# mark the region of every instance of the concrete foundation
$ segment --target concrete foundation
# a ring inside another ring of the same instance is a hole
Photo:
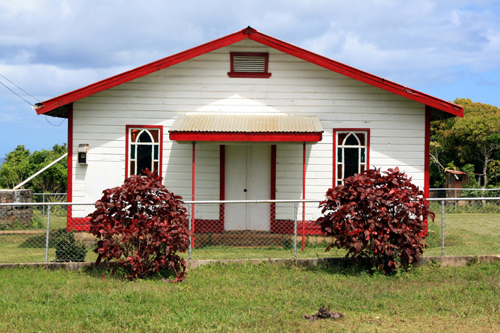
[[[187,266],[192,269],[203,265],[212,264],[250,263],[255,264],[266,263],[270,264],[290,266],[295,265],[301,267],[314,267],[322,265],[339,265],[344,262],[344,258],[304,258],[296,260],[288,259],[247,259],[225,260],[195,260],[187,261]],[[488,263],[500,262],[500,255],[485,255],[481,256],[442,256],[424,257],[419,265],[438,264],[449,267],[464,266],[468,264],[481,262]],[[22,267],[26,267],[52,269],[62,269],[75,270],[95,267],[94,263],[88,262],[81,263],[77,262],[70,262],[66,263],[58,262],[52,262],[48,263],[6,264],[0,264],[0,269],[4,269]],[[110,263],[105,266],[113,267],[114,263]]]

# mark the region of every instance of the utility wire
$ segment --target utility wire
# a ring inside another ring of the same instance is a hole
[[[61,123],[57,125],[53,124],[48,120],[48,116],[45,115],[45,118],[47,122],[51,125],[55,127],[58,127],[62,125],[62,124],[66,119],[63,118],[61,122],[59,122]]]
[[[34,99],[40,102],[37,98],[33,96],[20,87],[18,86],[3,75],[1,73],[0,76],[16,87],[20,90]],[[11,89],[6,85],[2,82],[0,80],[0,83],[10,91],[16,95],[27,103],[33,107],[34,105],[21,96]],[[61,126],[65,119],[64,119],[57,125],[53,124],[49,121],[47,116],[45,116],[46,121],[51,125],[55,127],[57,127]]]
[[[0,80],[0,84],[1,84],[13,93],[23,100],[27,103],[32,106],[34,106],[34,105],[21,96],[11,89],[6,85],[2,82]]]
[[[38,99],[27,92],[20,87],[18,86],[3,75],[1,73],[0,76],[2,77],[9,82],[22,91],[31,97],[39,102],[41,102]]]

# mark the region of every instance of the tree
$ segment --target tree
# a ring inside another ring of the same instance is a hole
[[[480,187],[486,188],[491,181],[496,181],[496,176],[498,173],[498,161],[500,158],[500,108],[487,104],[473,102],[469,99],[456,99],[454,102],[464,107],[465,114],[464,118],[453,118],[441,121],[433,122],[431,126],[431,162],[436,166],[438,161],[441,166],[453,165],[458,164],[462,167],[467,164],[474,164],[475,172],[481,175]],[[436,180],[435,174],[433,179]]]
[[[17,146],[14,151],[7,154],[5,161],[2,165],[0,171],[0,186],[4,188],[12,188],[20,183],[67,152],[66,144],[61,145],[55,144],[51,150],[47,150],[35,151],[32,153],[22,145]],[[67,184],[67,160],[63,159],[27,183],[22,187],[32,189],[36,193],[51,193],[66,192]]]
[[[1,167],[0,172],[0,186],[3,188],[12,188],[14,187],[28,177],[29,177],[29,163],[28,159],[30,155],[29,149],[25,149],[24,145],[18,145],[13,151],[7,154],[4,162]]]

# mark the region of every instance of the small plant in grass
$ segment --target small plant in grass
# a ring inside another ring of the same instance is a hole
[[[41,217],[37,215],[32,215],[31,219],[31,223],[30,224],[31,228],[35,229],[39,229],[44,228],[45,224]]]
[[[346,257],[350,257],[364,263],[367,262],[387,273],[392,272],[399,267],[405,268],[419,261],[422,254],[424,245],[422,236],[425,231],[425,220],[429,217],[434,219],[434,214],[430,212],[421,190],[411,182],[411,178],[395,168],[382,173],[377,169],[369,169],[364,172],[345,179],[344,184],[328,190],[326,194],[327,199],[320,203],[324,216],[318,218],[316,223],[325,234],[334,238],[333,242],[326,248],[326,252],[333,247],[348,249]]]
[[[162,178],[148,170],[144,170],[144,175],[139,175],[128,178],[122,186],[103,191],[103,197],[95,203],[96,210],[90,215],[90,232],[98,238],[97,247],[95,251],[98,255],[96,266],[102,260],[106,261],[117,260],[118,267],[122,267],[127,273],[126,278],[131,279],[155,275],[165,270],[173,270],[176,276],[174,282],[185,280],[186,264],[177,252],[185,252],[189,243],[189,235],[187,215],[180,196],[176,196],[165,188],[161,182]]]
[[[56,262],[84,262],[86,255],[87,251],[84,243],[80,241],[75,241],[74,231],[68,232],[63,229],[58,232],[58,237],[56,243]]]
[[[292,249],[294,244],[293,239],[285,239],[282,241],[282,245],[283,249]]]

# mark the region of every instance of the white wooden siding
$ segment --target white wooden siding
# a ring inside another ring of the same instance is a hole
[[[185,112],[246,113],[280,113],[319,116],[325,131],[321,142],[307,145],[306,198],[322,199],[327,189],[332,186],[333,163],[332,134],[333,128],[371,128],[370,165],[385,169],[397,166],[410,174],[417,185],[423,186],[425,121],[424,105],[354,80],[249,40],[246,40],[96,94],[74,103],[73,148],[75,155],[73,159],[73,201],[78,202],[92,202],[99,198],[102,189],[120,185],[125,177],[125,125],[163,125],[163,176],[167,188],[187,200],[191,200],[191,144],[170,142],[168,131],[176,116]],[[300,199],[302,194],[302,143],[277,143],[277,199]],[[198,142],[196,146],[196,200],[210,200],[219,199],[219,144]],[[269,71],[272,75],[269,79],[229,78],[229,52],[270,52]],[[88,166],[76,164],[76,150],[80,143],[89,143]]]

